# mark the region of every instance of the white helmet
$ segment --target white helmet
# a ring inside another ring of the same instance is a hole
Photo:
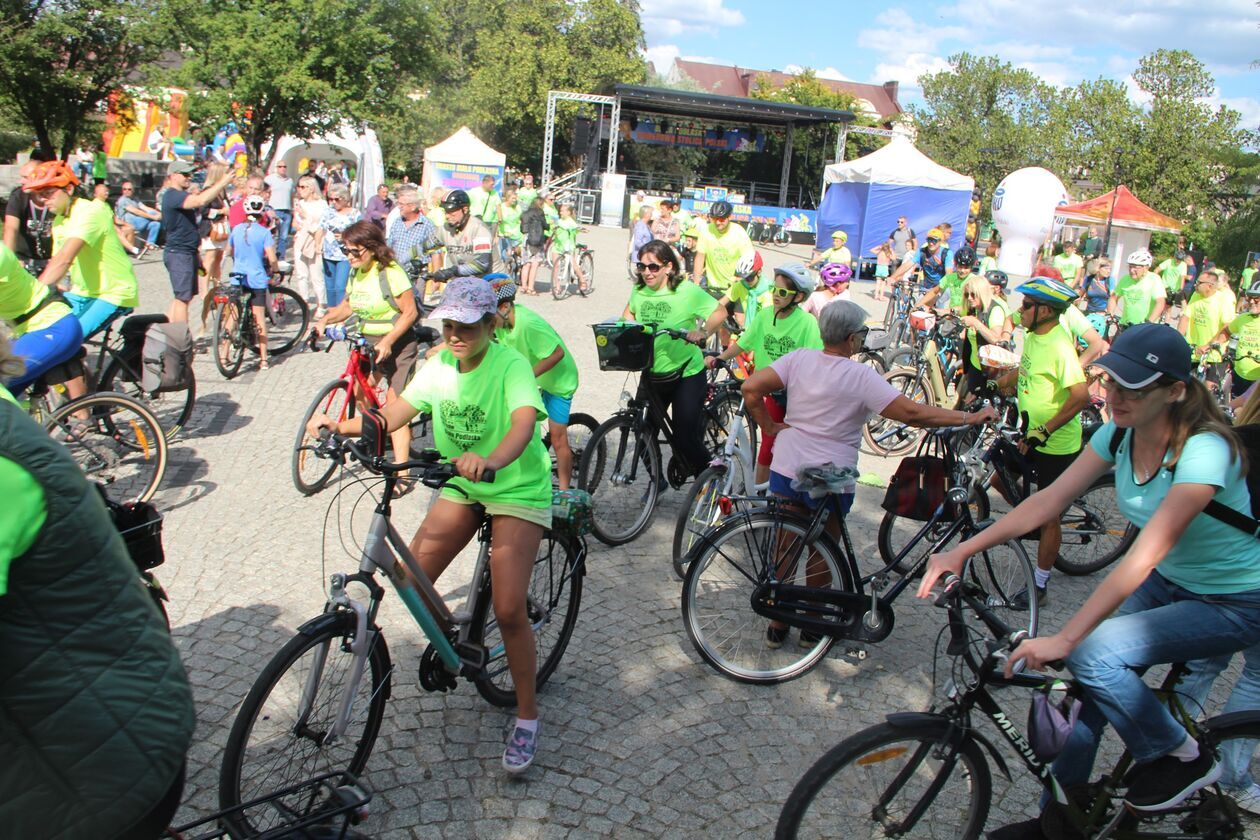
[[[1153,258],[1149,250],[1142,248],[1134,251],[1127,257],[1127,264],[1137,266],[1150,267],[1153,262]]]
[[[763,266],[763,262],[759,254],[754,250],[741,257],[735,268],[736,275],[741,278],[747,279],[759,274]]]

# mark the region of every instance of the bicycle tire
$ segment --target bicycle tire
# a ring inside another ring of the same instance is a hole
[[[241,321],[241,307],[234,297],[219,306],[216,312],[212,332],[212,342],[216,367],[224,378],[230,380],[237,376],[244,358],[245,345],[242,334],[244,330]]]
[[[310,324],[310,309],[305,300],[293,290],[285,287],[270,287],[268,296],[267,305],[265,309],[267,321],[267,347],[269,356],[283,354],[292,348],[308,336]],[[253,343],[257,343],[256,335]]]
[[[594,290],[595,282],[595,274],[593,256],[593,252],[586,250],[581,253],[579,261],[582,272],[586,278],[586,285],[585,290],[579,286],[578,292],[580,296],[584,298],[589,296]]]
[[[317,412],[340,420],[343,406],[347,417],[353,416],[356,407],[348,380],[336,379],[324,385],[309,405],[302,418],[294,446],[291,462],[291,475],[296,488],[305,495],[312,495],[325,487],[338,465],[337,461],[316,458],[313,449],[318,439],[307,434],[306,425]]]
[[[779,227],[774,234],[774,243],[781,247],[785,247],[791,244],[791,235],[786,229]]]
[[[580,607],[584,561],[579,561],[576,550],[569,541],[549,531],[544,534],[530,579],[526,605],[530,623],[534,630],[537,661],[536,689],[541,689],[555,670],[572,636]],[[495,706],[506,707],[516,706],[517,698],[492,607],[492,582],[488,572],[473,615],[470,631],[471,638],[486,646],[489,656],[486,667],[473,682],[481,696]]]
[[[378,631],[368,654],[369,679],[361,680],[352,708],[353,719],[344,734],[331,744],[317,743],[327,732],[338,707],[353,658],[348,649],[356,624],[352,614],[342,614],[333,624],[308,634],[299,632],[278,651],[252,685],[234,721],[225,748],[219,783],[219,807],[225,810],[327,772],[340,772],[357,777],[363,770],[373,749],[390,691],[390,660],[383,636]],[[272,805],[247,810],[224,818],[239,836],[252,836],[283,824],[287,817]],[[310,662],[306,674],[296,673],[309,653],[316,659],[323,656],[322,671],[311,710],[299,722],[296,707],[303,695],[315,662]],[[247,771],[254,762],[250,744],[255,733],[265,733],[258,740],[257,764],[270,774],[257,781],[248,777]],[[311,803],[294,801],[289,805],[299,811],[307,811]],[[335,684],[338,675],[344,678],[340,684]],[[283,777],[271,778],[278,770]]]
[[[1094,573],[1113,563],[1129,549],[1137,535],[1137,529],[1125,519],[1116,505],[1114,475],[1109,474],[1100,477],[1076,500],[1061,515],[1063,539],[1054,567],[1070,576],[1080,576]]]
[[[872,368],[882,377],[888,372],[889,368],[888,363],[880,351],[863,350],[859,355],[857,360],[862,364]]]
[[[1035,582],[1034,565],[1020,541],[1011,540],[977,553],[969,558],[963,569],[963,575],[986,592],[986,605],[1010,626],[1027,630],[1028,634],[1035,637],[1039,629],[1039,608],[1036,597],[1027,597],[1027,606],[1018,606],[1015,601],[1021,594],[1030,595],[1034,592]],[[972,667],[978,670],[981,662],[972,662]],[[964,535],[964,540],[974,535],[973,531]]]
[[[938,745],[948,744],[958,731],[944,719],[907,725],[878,724],[845,739],[821,756],[795,785],[781,811],[774,835],[777,840],[824,837],[871,837],[944,838],[979,839],[991,806],[992,780],[987,757],[973,736],[963,734],[958,747],[956,760],[947,765],[940,761]],[[941,771],[949,774],[934,794],[918,823],[903,833],[899,824],[938,780]]]
[[[766,642],[767,620],[753,611],[750,601],[754,589],[767,576],[770,546],[781,547],[787,538],[790,550],[797,551],[796,546],[808,530],[810,521],[783,511],[743,513],[711,534],[689,563],[683,585],[682,610],[684,625],[692,644],[703,661],[723,675],[742,683],[775,684],[800,677],[822,661],[836,640],[826,634],[808,648],[799,647],[792,639],[785,639],[780,647],[770,648]],[[831,576],[832,588],[855,592],[848,565],[839,546],[824,532],[811,546]],[[806,581],[801,569],[783,569],[781,581],[803,585]]]
[[[569,297],[572,279],[571,274],[572,269],[569,263],[567,254],[556,254],[560,262],[559,267],[553,276],[551,292],[554,300],[562,300]]]
[[[151,392],[145,391],[140,381],[133,377],[133,372],[116,358],[112,358],[105,368],[97,385],[97,390],[119,392],[146,405],[157,419],[168,441],[172,440],[191,418],[196,398],[195,370],[190,366],[187,371],[188,387],[182,390]]]
[[[881,558],[885,564],[891,563],[908,544],[923,526],[925,522],[900,516],[890,511],[886,511],[880,523],[877,533],[877,547]],[[913,551],[894,567],[899,572],[904,573],[908,571],[949,527],[953,523],[945,521],[937,524],[926,536],[923,542],[923,552]],[[986,494],[979,494],[972,486],[969,505],[971,508],[973,521],[982,521],[990,516],[990,500]]]
[[[639,429],[633,417],[617,414],[598,428],[584,451],[579,472],[579,487],[593,496],[592,533],[602,542],[610,546],[621,545],[638,537],[647,527],[656,508],[663,474],[660,451],[652,435]],[[630,467],[636,457],[640,459],[633,482],[629,476]]]
[[[912,427],[902,426],[907,431],[903,438],[892,437],[881,441],[880,437],[901,425],[880,415],[873,415],[864,426],[862,434],[862,451],[883,457],[903,455],[918,446],[923,432]],[[885,375],[884,379],[904,396],[913,401],[929,405],[933,404],[927,382],[914,369],[898,368]]]
[[[56,408],[44,424],[45,431],[66,449],[89,481],[103,485],[102,490],[110,500],[120,504],[148,501],[152,499],[164,475],[168,459],[167,439],[158,420],[143,403],[125,395],[112,392],[100,392],[75,399]]]
[[[580,465],[582,456],[599,425],[591,415],[574,411],[570,415],[567,427],[567,435],[572,457],[572,469],[569,483],[571,487],[578,487],[580,478]],[[552,479],[558,479],[557,463],[554,450],[551,446],[549,431],[543,438],[550,454]],[[597,468],[602,471],[602,462]]]
[[[719,523],[718,513],[720,496],[743,495],[747,492],[742,477],[742,466],[725,463],[709,466],[697,476],[690,486],[680,505],[676,516],[672,547],[672,563],[674,571],[681,581],[685,578],[688,555],[697,539]]]

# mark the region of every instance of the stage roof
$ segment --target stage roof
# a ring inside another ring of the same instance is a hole
[[[851,122],[856,118],[852,111],[811,107],[801,105],[652,87],[618,84],[613,91],[620,98],[622,110],[686,117],[704,117],[732,122],[758,125],[785,126],[792,123],[798,126]]]

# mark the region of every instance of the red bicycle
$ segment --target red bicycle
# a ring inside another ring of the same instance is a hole
[[[302,417],[292,457],[292,478],[297,489],[307,496],[318,492],[327,484],[338,465],[336,461],[317,458],[315,453],[320,441],[306,432],[308,421],[317,414],[323,414],[339,422],[353,416],[363,407],[380,409],[384,406],[388,383],[383,376],[373,385],[372,375],[376,369],[373,349],[366,339],[351,325],[342,330],[338,327],[329,328],[327,336],[330,340],[324,351],[329,352],[336,340],[344,340],[350,347],[349,359],[342,374],[322,387]],[[421,413],[411,422],[413,450],[419,451],[432,445],[430,415]],[[434,329],[424,327],[420,339],[419,357],[440,338]],[[318,350],[316,333],[312,330],[308,341],[312,349]]]

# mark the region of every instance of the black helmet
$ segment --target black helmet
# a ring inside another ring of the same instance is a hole
[[[709,213],[710,217],[715,218],[729,218],[733,212],[733,206],[728,202],[723,200],[715,202],[711,205]]]
[[[994,269],[987,272],[985,276],[988,282],[992,285],[1000,289],[1005,290],[1008,284],[1009,280],[1008,276],[1006,272]]]
[[[441,206],[444,211],[449,211],[467,208],[471,205],[467,192],[457,189],[449,192],[441,202]]]
[[[957,251],[954,258],[954,265],[974,268],[977,260],[976,252],[969,246],[964,246]]]

